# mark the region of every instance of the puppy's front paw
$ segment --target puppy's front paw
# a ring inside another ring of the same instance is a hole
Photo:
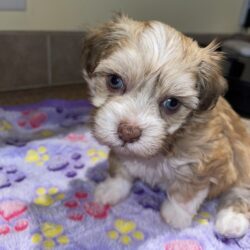
[[[102,204],[107,205],[105,204],[114,205],[116,204],[127,197],[130,191],[131,187],[131,183],[124,179],[120,178],[108,178],[108,179],[98,185],[95,191],[95,201]]]
[[[164,220],[173,227],[177,229],[183,229],[190,226],[192,222],[192,215],[191,215],[181,207],[177,204],[170,201],[165,201],[162,206],[161,209],[161,214]]]
[[[222,209],[217,215],[215,226],[217,232],[222,235],[229,238],[235,238],[240,237],[246,234],[247,231],[249,226],[249,221],[244,214],[240,213],[234,212],[232,208],[225,208],[227,209]]]

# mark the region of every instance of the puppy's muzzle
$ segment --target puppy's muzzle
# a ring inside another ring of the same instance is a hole
[[[125,143],[132,143],[138,141],[141,136],[141,129],[137,126],[133,125],[128,122],[121,122],[118,127],[118,135],[121,140]]]

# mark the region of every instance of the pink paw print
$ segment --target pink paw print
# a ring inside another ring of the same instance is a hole
[[[165,246],[165,250],[201,250],[203,249],[198,241],[194,240],[191,240],[187,239],[189,240],[175,240],[168,242]]]
[[[18,123],[19,127],[24,128],[29,128],[33,129],[38,128],[45,122],[46,122],[48,118],[46,113],[39,111],[24,111],[20,114],[22,114],[18,121]]]
[[[68,209],[67,213],[70,220],[77,221],[83,221],[87,215],[95,219],[105,219],[108,215],[110,208],[110,206],[105,205],[101,205],[91,201],[86,200],[89,196],[89,194],[83,190],[80,190],[75,192],[73,197],[72,197],[64,203],[64,206]]]
[[[86,142],[86,138],[83,134],[79,134],[71,133],[67,135],[66,138],[68,141],[73,142]]]
[[[23,231],[28,228],[29,224],[27,219],[23,218],[23,216],[27,209],[27,205],[20,201],[7,200],[5,201],[1,201],[0,204],[0,215],[1,219],[0,230],[0,235],[7,235],[12,232],[10,231],[19,232]]]

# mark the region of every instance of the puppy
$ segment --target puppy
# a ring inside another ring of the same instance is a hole
[[[217,232],[227,237],[239,237],[245,234],[249,226],[250,208],[250,138],[241,120],[222,96],[228,86],[222,75],[220,64],[223,55],[216,51],[217,45],[213,43],[201,49],[196,42],[165,24],[156,21],[138,22],[123,16],[118,16],[102,26],[87,32],[82,55],[84,77],[89,86],[92,102],[95,108],[93,119],[93,133],[99,142],[110,147],[110,177],[96,187],[95,198],[99,203],[115,205],[129,195],[134,179],[140,179],[152,186],[158,186],[166,191],[168,198],[161,206],[161,215],[164,220],[175,228],[181,229],[189,226],[198,209],[205,199],[219,197],[220,201],[215,225]]]

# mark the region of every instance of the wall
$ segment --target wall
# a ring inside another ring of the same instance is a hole
[[[232,33],[238,31],[239,16],[243,0],[27,0],[27,10],[24,12],[18,12],[0,11],[0,30],[82,30],[88,25],[92,25],[105,20],[111,16],[111,12],[116,10],[121,10],[135,18],[142,19],[156,19],[167,22],[184,32],[213,33]]]

